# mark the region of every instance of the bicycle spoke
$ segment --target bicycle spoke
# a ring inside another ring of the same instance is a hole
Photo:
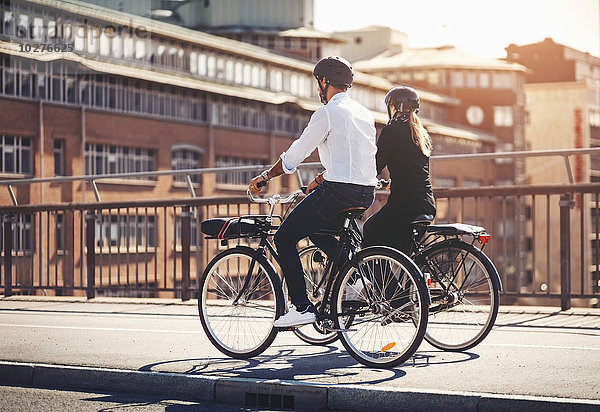
[[[354,316],[352,321],[341,335],[343,344],[353,357],[368,366],[394,366],[407,360],[418,347],[425,332],[427,312],[426,306],[418,317],[414,308],[422,307],[426,290],[419,273],[396,260],[402,258],[409,262],[407,258],[397,252],[384,248],[373,247],[362,251],[363,257],[359,258],[358,273],[351,269],[342,275],[336,295],[336,311],[338,318],[337,324],[341,326],[341,317],[353,313],[353,309],[346,313],[345,308],[350,309],[354,307],[345,303],[346,295],[361,288],[367,297],[365,304],[366,313]],[[361,277],[370,282],[365,289]],[[412,299],[412,290],[418,291]]]
[[[246,357],[262,352],[272,341],[276,334],[272,326],[276,313],[275,295],[276,291],[269,274],[260,263],[249,254],[231,250],[222,253],[211,262],[203,279],[203,284],[199,298],[199,308],[203,326],[209,338],[219,350],[233,357]],[[247,288],[241,294],[243,287]]]
[[[450,242],[443,246],[434,246],[423,253],[428,269],[434,268],[432,287],[432,296],[436,296],[434,310],[430,311],[431,320],[425,337],[428,342],[441,349],[448,350],[465,350],[478,344],[489,333],[498,310],[498,291],[492,279],[485,262],[489,261],[482,252],[470,245],[463,242]]]

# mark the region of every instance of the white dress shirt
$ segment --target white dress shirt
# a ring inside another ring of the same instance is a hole
[[[369,110],[352,99],[344,91],[334,95],[327,104],[319,108],[313,113],[307,126],[299,138],[293,142],[286,152],[281,154],[283,169],[286,173],[290,174],[294,172],[299,164],[305,159],[317,148],[321,162],[325,169],[324,178],[328,181],[373,186],[377,184],[375,155],[377,150],[376,143],[376,132],[373,115]]]

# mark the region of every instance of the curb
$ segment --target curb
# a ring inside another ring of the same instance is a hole
[[[398,411],[402,410],[413,411],[449,410],[472,411],[501,411],[512,410],[576,412],[600,411],[600,400],[574,399],[444,391],[438,391],[354,385],[340,385],[308,384],[291,381],[217,377],[160,372],[146,372],[126,370],[0,361],[0,384],[53,388],[149,394],[172,397],[177,399],[211,401],[253,407],[265,407],[289,409],[309,409]]]

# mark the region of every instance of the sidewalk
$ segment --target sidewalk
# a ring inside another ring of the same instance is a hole
[[[516,345],[511,342],[514,336],[534,337],[541,333],[558,333],[566,342],[561,348],[580,335],[593,344],[576,354],[593,358],[581,361],[584,368],[595,368],[600,352],[600,309],[573,309],[560,313],[557,308],[531,307],[502,307],[495,330],[481,346],[461,355],[467,362],[452,360],[454,355],[437,352],[432,355],[425,349],[421,356],[427,357],[427,364],[405,365],[394,371],[371,370],[354,364],[343,351],[332,347],[336,356],[314,356],[315,347],[300,344],[290,334],[282,336],[283,341],[275,355],[248,362],[223,359],[209,347],[188,349],[196,356],[198,350],[210,351],[200,359],[192,359],[174,344],[172,349],[154,354],[136,354],[144,359],[122,362],[112,354],[116,345],[122,345],[115,334],[97,335],[94,358],[61,357],[67,348],[50,348],[46,341],[39,346],[50,354],[46,358],[35,352],[25,355],[16,351],[10,356],[10,347],[6,344],[0,359],[0,381],[6,384],[155,394],[183,399],[215,401],[250,406],[296,409],[369,410],[460,410],[470,411],[493,410],[513,410],[600,411],[600,394],[586,398],[555,396],[532,396],[510,390],[498,391],[498,371],[505,371],[510,375],[500,382],[531,381],[529,374],[537,372],[534,363],[527,369],[522,368],[538,349],[525,353],[519,348],[516,356],[510,352]],[[24,341],[39,340],[45,329],[36,329],[35,324],[43,324],[60,332],[62,327],[41,321],[45,311],[52,321],[66,323],[71,338],[77,340],[76,330],[87,329],[80,335],[92,339],[93,321],[107,319],[112,326],[123,327],[121,335],[129,335],[133,329],[127,329],[127,320],[141,330],[143,321],[158,329],[166,327],[161,322],[174,327],[172,334],[162,330],[166,342],[178,339],[178,329],[193,329],[193,340],[182,342],[181,347],[188,348],[204,338],[195,318],[195,301],[183,302],[176,300],[98,299],[14,297],[0,300],[0,312],[9,315],[15,314],[15,326],[33,322],[20,339]],[[132,337],[138,346],[118,348],[126,355],[140,350],[139,342],[153,342],[153,346],[164,346],[157,336],[141,331]],[[556,376],[556,385],[585,382],[580,365],[568,376]],[[435,389],[431,386],[437,379],[445,381],[456,390]],[[553,359],[538,370],[559,370]],[[336,379],[324,379],[317,376],[335,376],[340,369],[344,373]],[[78,318],[85,315],[82,320],[91,327],[78,327]],[[288,347],[295,355],[276,355]],[[501,355],[498,366],[490,364],[490,360]],[[162,360],[162,368],[151,367],[157,359]],[[404,382],[423,382],[407,388]],[[519,357],[518,364],[512,365],[509,360]],[[486,390],[476,390],[478,380]],[[168,364],[176,359],[186,365]],[[492,379],[487,386],[480,382],[486,379]],[[53,344],[60,345],[61,334]],[[42,339],[51,340],[53,335],[49,334]],[[107,327],[97,327],[98,334]],[[310,370],[318,377],[309,377]],[[196,370],[200,363],[205,369]],[[38,360],[29,363],[26,358]],[[523,348],[531,345],[524,341]],[[500,353],[497,348],[507,348]]]

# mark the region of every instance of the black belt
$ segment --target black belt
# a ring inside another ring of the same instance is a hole
[[[340,185],[351,188],[357,190],[370,191],[368,192],[373,191],[375,190],[375,186],[370,186],[351,183],[328,181],[326,179],[326,182],[331,184]]]

